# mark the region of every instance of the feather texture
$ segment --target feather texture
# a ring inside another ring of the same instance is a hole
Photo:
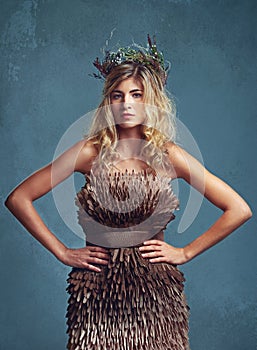
[[[67,312],[67,320],[69,339],[68,350],[97,350],[101,349],[122,350],[189,350],[188,337],[188,318],[189,308],[186,302],[183,290],[184,276],[174,265],[163,263],[151,263],[142,257],[138,247],[132,248],[110,248],[110,258],[108,266],[101,266],[101,272],[97,273],[85,269],[73,268],[69,275],[67,292],[70,294]]]
[[[189,350],[188,335],[188,319],[189,311],[184,294],[184,276],[175,265],[164,263],[150,263],[148,259],[143,258],[138,247],[143,241],[164,229],[169,222],[175,218],[174,211],[179,208],[179,201],[173,192],[168,179],[144,171],[140,173],[123,173],[91,175],[87,180],[86,184],[78,194],[77,201],[79,222],[85,231],[88,244],[93,245],[98,244],[108,248],[110,256],[108,265],[101,265],[101,272],[97,273],[86,269],[73,268],[69,274],[67,290],[69,294],[67,313],[67,331],[69,338],[67,349],[72,350]]]
[[[137,173],[117,172],[108,174],[103,172],[97,175],[92,174],[88,177],[85,185],[77,195],[76,202],[78,209],[78,221],[86,235],[86,240],[91,243],[108,247],[124,247],[135,246],[152,237],[165,229],[168,223],[175,218],[174,211],[179,209],[179,201],[173,191],[169,178],[156,175],[150,172],[144,171]]]

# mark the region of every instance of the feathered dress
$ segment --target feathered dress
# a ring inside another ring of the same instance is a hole
[[[96,272],[81,268],[73,268],[69,274],[67,290],[69,294],[67,313],[67,332],[69,336],[67,349],[72,350],[189,350],[188,333],[188,319],[189,311],[184,294],[184,277],[182,272],[174,265],[166,263],[152,263],[141,255],[139,248],[145,240],[150,239],[156,234],[164,230],[169,222],[175,218],[174,211],[179,208],[179,202],[172,190],[169,179],[146,171],[129,173],[128,171],[86,176],[86,184],[77,195],[78,219],[86,234],[87,244],[102,246],[109,250],[110,256],[108,265],[100,265],[102,272]]]

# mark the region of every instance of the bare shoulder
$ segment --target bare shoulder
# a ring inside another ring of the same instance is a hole
[[[89,158],[94,157],[98,155],[98,148],[94,139],[85,139],[80,141],[79,141],[78,145],[80,148],[80,154],[81,156]]]
[[[84,140],[80,141],[77,145],[78,148],[79,146],[79,151],[78,156],[76,162],[75,171],[77,171],[85,174],[89,172],[92,166],[92,164],[99,152],[99,150],[96,144],[93,139],[89,139],[91,140]]]
[[[180,177],[187,178],[190,171],[189,167],[190,168],[194,162],[197,162],[197,160],[187,152],[180,146],[172,141],[168,141],[165,145],[165,149],[171,163],[175,171],[177,176],[175,177]]]
[[[167,141],[164,146],[166,151],[170,158],[175,160],[179,158],[184,154],[185,156],[186,151],[180,146],[174,142],[172,141]]]
[[[166,142],[164,146],[165,150],[169,156],[170,158],[173,154],[174,156],[178,151],[179,147],[180,148],[176,143],[172,141],[167,141],[169,142]]]

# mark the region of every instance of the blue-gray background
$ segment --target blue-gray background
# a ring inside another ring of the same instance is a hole
[[[60,138],[68,127],[81,116],[96,107],[99,101],[102,87],[101,83],[87,75],[95,70],[92,63],[115,27],[111,44],[130,44],[132,39],[145,45],[147,33],[156,34],[159,46],[172,63],[167,89],[176,97],[178,116],[191,131],[201,151],[206,167],[231,185],[247,200],[255,215],[256,181],[256,155],[257,143],[256,94],[257,12],[256,1],[172,0],[168,1],[146,0],[137,1],[61,0],[2,0],[0,13],[1,47],[1,140],[1,194],[2,202],[14,186],[31,173],[51,161],[55,149]],[[218,245],[180,268],[186,273],[186,296],[191,307],[190,336],[192,350],[255,350],[257,345],[257,295],[256,222],[255,217]],[[1,278],[0,298],[1,302],[0,316],[1,324],[0,349],[7,350],[64,350],[66,342],[65,314],[67,298],[66,279],[69,268],[61,264],[32,238],[7,211],[2,204],[1,209],[1,256],[0,260]],[[176,220],[168,227],[169,241],[181,246],[205,231],[222,212],[205,200],[195,221],[185,233],[177,234],[176,229],[181,215],[179,211]],[[62,241],[72,247],[79,247],[84,243],[66,227],[55,208],[51,193],[37,202],[37,207],[44,220]],[[181,209],[186,205],[188,186],[181,182]]]

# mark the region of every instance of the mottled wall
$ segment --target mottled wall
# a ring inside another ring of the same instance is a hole
[[[234,187],[250,204],[255,215],[256,185],[256,131],[256,60],[257,46],[256,33],[257,3],[253,0],[200,1],[180,0],[117,1],[57,0],[2,0],[0,4],[1,58],[0,150],[1,154],[1,190],[2,202],[13,187],[25,177],[51,160],[59,139],[70,125],[81,116],[96,107],[100,99],[101,83],[87,75],[94,71],[92,62],[115,27],[111,44],[137,42],[145,44],[147,33],[156,34],[160,46],[173,64],[167,87],[176,98],[179,117],[192,133],[201,151],[206,167]],[[219,245],[182,267],[187,279],[186,290],[188,301],[191,307],[190,332],[192,350],[256,350],[256,300],[256,272],[257,268],[256,251],[257,236],[255,216],[250,221]],[[69,268],[61,264],[38,244],[1,205],[1,252],[0,258],[1,280],[1,301],[0,318],[1,326],[0,349],[9,350],[41,350],[45,349],[64,350],[66,341],[65,331],[66,285],[65,281]],[[205,200],[197,217],[186,232],[177,235],[176,230],[181,214],[177,214],[176,222],[169,226],[167,239],[177,245],[183,245],[204,231],[217,219],[221,212]],[[54,205],[51,193],[36,203],[38,210],[53,232],[69,246],[78,247],[84,243],[64,225]],[[187,186],[181,182],[181,208],[186,205]]]

